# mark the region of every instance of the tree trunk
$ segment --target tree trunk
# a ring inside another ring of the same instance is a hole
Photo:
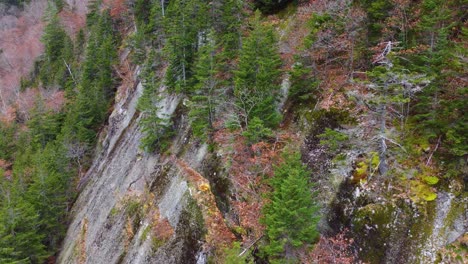
[[[379,171],[382,176],[386,175],[388,168],[386,161],[386,149],[387,147],[385,142],[386,120],[387,110],[386,106],[387,94],[387,84],[385,84],[383,93],[384,102],[381,103],[380,120],[380,136],[379,149],[380,147],[379,156],[380,162],[379,167]]]

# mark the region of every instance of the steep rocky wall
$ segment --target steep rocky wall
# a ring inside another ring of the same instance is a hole
[[[142,92],[142,86],[140,82],[134,91],[130,91],[117,103],[110,117],[105,137],[91,167],[82,181],[83,189],[73,207],[72,219],[57,263],[194,263],[203,233],[203,225],[198,207],[191,197],[187,182],[180,170],[168,159],[163,158],[159,155],[145,154],[139,149],[141,134],[138,126],[139,114],[136,109],[137,101]],[[187,133],[181,121],[179,132],[170,151],[174,153],[180,152],[180,156],[194,168],[200,165],[205,155],[206,146],[187,146]],[[169,235],[162,243],[158,243],[155,232],[167,231],[154,229],[155,222],[164,220],[168,221],[174,233]],[[180,97],[168,97],[161,102],[162,108],[167,114],[173,113],[181,102]]]
[[[450,190],[437,192],[437,200],[424,202],[416,202],[408,198],[400,190],[392,189],[391,184],[385,184],[374,180],[367,183],[354,184],[349,177],[344,177],[334,199],[330,205],[327,221],[333,230],[341,230],[346,227],[351,231],[350,235],[354,238],[356,250],[363,262],[370,263],[438,263],[438,251],[466,234],[468,230],[468,199],[465,193],[456,193]],[[383,195],[382,190],[387,190]]]

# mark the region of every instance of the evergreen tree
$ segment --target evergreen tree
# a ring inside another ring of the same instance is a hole
[[[220,8],[221,14],[218,21],[215,21],[216,41],[221,51],[217,55],[217,63],[219,64],[217,67],[220,71],[228,74],[233,70],[231,65],[233,60],[238,54],[238,52],[241,47],[241,30],[240,30],[244,17],[242,9],[243,1],[233,0],[225,0],[220,3]]]
[[[170,2],[168,7],[164,25],[166,30],[167,40],[165,48],[169,63],[169,66],[166,75],[166,83],[171,91],[182,92],[187,92],[193,73],[193,64],[195,59],[195,55],[198,48],[198,38],[200,33],[206,30],[209,24],[208,5],[204,0],[176,0]]]
[[[315,194],[311,192],[312,185],[309,183],[310,173],[307,168],[302,162],[299,153],[285,153],[283,163],[275,168],[274,172],[274,176],[271,180],[271,184],[273,191],[268,195],[269,201],[264,207],[263,214],[264,212],[263,222],[265,225],[265,235],[267,239],[267,244],[263,249],[267,256],[273,259],[284,257],[288,259],[294,258],[294,250],[304,245],[311,244],[318,236],[316,225],[319,218],[317,216],[319,209],[313,199]]]
[[[214,118],[214,114],[216,102],[215,90],[218,84],[218,80],[215,76],[216,72],[215,67],[215,54],[214,31],[210,31],[206,37],[205,44],[199,49],[198,58],[195,64],[195,72],[194,76],[195,82],[190,98],[191,102],[189,114],[189,117],[192,123],[192,130],[194,135],[203,139],[209,134],[212,128],[212,123]]]
[[[63,87],[66,82],[66,79],[69,74],[66,67],[66,62],[71,58],[73,51],[73,47],[72,42],[62,27],[58,15],[57,10],[54,4],[49,3],[46,18],[45,17],[47,23],[41,40],[44,44],[45,47],[43,64],[40,71],[39,76],[44,85],[50,85],[57,84]]]
[[[268,14],[276,12],[281,9],[285,7],[288,3],[292,2],[292,0],[254,0],[255,7],[256,7],[264,13]]]
[[[251,26],[253,28],[248,37],[243,40],[243,46],[240,52],[239,64],[236,72],[235,70],[235,85],[234,94],[236,98],[236,105],[239,111],[239,115],[244,125],[248,125],[250,119],[257,117],[263,121],[266,127],[272,128],[278,124],[281,118],[280,112],[276,111],[280,88],[280,71],[281,61],[277,49],[277,43],[272,26],[262,24],[260,20],[260,12],[257,11]]]
[[[61,144],[51,142],[41,151],[36,152],[32,161],[34,166],[34,170],[32,178],[32,182],[29,187],[26,194],[26,199],[32,204],[39,214],[40,220],[40,227],[37,231],[38,234],[42,234],[44,238],[43,242],[51,250],[57,249],[65,230],[65,217],[67,212],[68,202],[73,193],[70,187],[70,171],[67,169],[69,164],[65,150]]]
[[[60,131],[59,123],[61,115],[57,114],[50,113],[46,110],[44,105],[43,98],[38,98],[33,109],[31,111],[31,117],[27,124],[29,128],[29,132],[31,135],[32,144],[40,149],[44,148],[46,144],[56,138]]]
[[[97,24],[92,26],[86,49],[82,73],[81,80],[75,100],[67,115],[64,126],[64,132],[67,138],[71,139],[75,138],[79,141],[91,144],[95,141],[95,132],[105,119],[112,97],[114,90],[114,80],[112,67],[115,63],[117,56],[115,49],[115,38],[110,15],[108,11],[102,13]]]
[[[10,160],[14,157],[13,156],[16,151],[15,132],[16,128],[15,124],[8,125],[0,121],[0,159],[6,160]]]
[[[41,243],[43,236],[38,232],[39,226],[39,216],[33,206],[22,197],[21,187],[18,186],[19,182],[16,177],[10,180],[0,175],[0,259],[1,263],[42,263],[47,255],[44,245]]]
[[[157,150],[165,150],[168,146],[168,142],[174,134],[171,118],[172,117],[162,114],[160,103],[163,93],[159,91],[160,81],[156,76],[156,69],[158,68],[156,64],[158,60],[157,54],[154,50],[151,51],[142,71],[141,76],[144,89],[143,94],[140,98],[138,104],[138,108],[141,112],[142,116],[140,120],[141,130],[143,134],[143,138],[141,140],[141,146],[145,151],[150,152]]]
[[[356,98],[364,103],[375,117],[377,126],[376,130],[378,134],[377,138],[379,143],[379,171],[381,175],[385,175],[388,170],[386,159],[387,146],[386,141],[391,140],[388,135],[387,124],[389,121],[393,121],[395,116],[398,116],[402,130],[404,129],[409,115],[409,110],[411,98],[431,82],[425,75],[409,71],[397,63],[392,53],[392,42],[388,42],[383,54],[386,53],[379,62],[380,65],[367,72],[370,82],[368,85],[369,91],[366,95],[360,96]]]
[[[465,70],[461,58],[467,54],[462,41],[467,39],[467,32],[462,31],[459,37],[463,40],[459,43],[450,41],[450,32],[456,25],[457,21],[453,21],[453,9],[450,4],[454,5],[453,1],[427,0],[422,2],[421,18],[418,29],[422,42],[430,48],[410,57],[415,63],[410,66],[435,78],[417,97],[413,109],[412,122],[417,125],[418,133],[428,139],[435,141],[442,136],[444,145],[446,144],[450,154],[461,157],[468,153],[468,146],[462,142],[466,142],[467,118],[462,109],[467,105],[466,92],[462,87],[453,89],[447,80],[454,76],[462,74]]]
[[[298,62],[293,65],[291,72],[290,73],[290,81],[291,85],[289,91],[288,98],[293,104],[297,104],[314,101],[317,91],[318,81],[313,79],[310,75],[311,70],[306,68],[302,63]]]
[[[151,6],[149,18],[148,23],[145,28],[145,32],[148,34],[148,38],[152,41],[152,46],[158,48],[163,47],[164,35],[164,27],[165,5],[165,0],[154,0]]]
[[[388,0],[359,0],[355,2],[361,3],[360,4],[367,13],[368,18],[369,22],[367,23],[368,27],[368,39],[372,44],[376,44],[380,39],[382,30],[385,26],[385,19],[389,16],[389,12],[392,8],[392,1]]]
[[[265,127],[263,121],[258,118],[259,117],[254,117],[249,123],[246,130],[243,132],[243,136],[245,136],[249,144],[253,144],[273,136],[273,131],[269,128]]]

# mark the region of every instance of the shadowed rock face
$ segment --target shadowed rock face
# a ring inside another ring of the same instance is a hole
[[[188,189],[187,182],[178,170],[170,161],[162,159],[160,155],[143,154],[139,148],[141,135],[138,125],[139,114],[136,108],[138,99],[142,92],[142,87],[140,83],[135,90],[117,103],[110,118],[106,136],[102,143],[102,147],[82,182],[83,189],[74,205],[72,212],[72,220],[69,226],[58,261],[58,263],[194,263],[203,235],[203,227],[198,208],[191,198]],[[140,213],[137,217],[129,214],[130,211],[125,203],[132,197],[144,197],[151,197],[147,204],[157,209],[161,219],[167,219],[175,232],[170,239],[161,245],[155,246],[155,242],[148,233],[154,220],[151,214]],[[203,158],[194,154],[201,152],[195,147],[191,147],[183,157],[194,168],[200,165]],[[181,99],[177,97],[169,97],[162,100],[163,111],[170,115],[175,111]],[[175,152],[185,146],[183,141],[186,135],[180,125],[179,134],[174,143]],[[130,218],[134,220],[132,226],[128,224]]]
[[[361,259],[367,263],[436,263],[437,251],[465,234],[468,230],[468,210],[466,198],[462,196],[456,197],[451,193],[439,192],[437,201],[420,204],[417,204],[408,199],[386,199],[380,196],[376,196],[372,190],[363,190],[356,192],[357,187],[345,181],[342,185],[330,212],[328,221],[333,229],[338,230],[343,227],[349,227],[355,240],[355,244]]]

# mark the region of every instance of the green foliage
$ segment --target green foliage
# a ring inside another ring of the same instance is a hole
[[[163,6],[161,5],[161,1],[157,0],[153,1],[151,6],[149,19],[147,24],[145,25],[144,29],[147,34],[147,38],[151,40],[153,45],[158,48],[162,46],[164,37],[165,37],[164,32],[164,20],[165,10]]]
[[[253,263],[253,261],[247,257],[250,255],[248,251],[241,256],[238,255],[242,252],[242,250],[239,242],[233,242],[231,246],[224,248],[223,253],[223,258],[222,263],[227,264],[240,264]]]
[[[243,14],[242,1],[232,0],[224,0],[220,9],[221,14],[219,20],[214,22],[215,26],[216,34],[215,33],[216,42],[222,50],[218,55],[217,60],[221,65],[218,66],[222,72],[233,70],[230,68],[231,60],[235,58],[241,46],[241,37],[240,28],[243,21]]]
[[[368,25],[368,37],[371,42],[376,43],[379,39],[381,35],[382,30],[385,26],[385,20],[389,15],[389,10],[391,10],[393,6],[392,1],[388,0],[357,0],[366,12],[369,20]]]
[[[61,115],[48,112],[45,108],[44,103],[42,98],[38,98],[33,109],[32,110],[30,115],[30,119],[27,124],[30,132],[33,145],[38,146],[42,148],[46,146],[47,143],[54,140],[58,135],[60,131],[60,123]]]
[[[143,31],[141,30],[137,30],[129,35],[126,39],[126,46],[132,50],[131,56],[132,62],[136,64],[142,61],[144,61],[146,54],[145,42],[146,38]]]
[[[343,143],[349,139],[349,137],[345,134],[329,128],[325,128],[325,132],[317,136],[321,139],[320,142],[321,145],[325,145],[329,147],[331,151],[335,151],[339,149],[343,144]]]
[[[317,216],[319,208],[313,199],[316,194],[311,192],[312,186],[309,181],[310,177],[310,172],[302,162],[299,153],[285,153],[284,158],[284,163],[275,168],[274,176],[270,181],[273,190],[268,197],[270,202],[265,205],[263,210],[264,216],[262,220],[266,227],[265,234],[268,242],[263,249],[266,255],[273,259],[284,256],[291,256],[294,249],[313,243],[319,234],[315,228],[319,218]]]
[[[44,243],[50,248],[58,248],[65,231],[65,227],[68,202],[72,197],[70,174],[68,160],[66,156],[66,151],[61,144],[53,143],[49,143],[42,151],[35,153],[32,159],[34,170],[31,183],[26,194],[26,197],[38,212],[41,220],[40,225],[39,234],[43,234],[44,238]]]
[[[144,26],[149,23],[152,4],[152,2],[159,2],[159,0],[154,1],[144,0],[135,0],[133,9],[134,11],[134,17],[137,27],[139,30],[144,29]]]
[[[90,34],[86,49],[80,85],[75,99],[66,117],[63,131],[67,139],[74,139],[91,145],[94,143],[96,131],[106,118],[113,94],[114,80],[112,66],[115,64],[117,56],[116,51],[116,41],[111,19],[109,12],[103,12],[98,21],[90,30]]]
[[[73,43],[62,27],[58,16],[57,9],[54,4],[49,3],[49,6],[47,10],[47,14],[45,19],[47,23],[41,40],[44,44],[44,58],[42,62],[42,66],[39,73],[39,78],[45,86],[58,84],[62,89],[70,76],[70,75],[67,69],[66,63],[70,63],[73,53]]]
[[[45,50],[44,57],[36,63],[35,73],[42,84],[64,88],[68,101],[65,107],[65,114],[48,111],[43,98],[38,97],[28,115],[29,119],[20,130],[16,124],[8,125],[0,124],[0,158],[13,163],[12,174],[8,179],[0,174],[0,263],[42,263],[46,257],[56,253],[64,236],[67,219],[67,211],[74,194],[71,176],[86,166],[86,152],[96,139],[96,131],[105,119],[113,92],[114,81],[112,67],[117,57],[116,50],[116,39],[110,16],[106,11],[101,15],[98,8],[99,4],[95,4],[91,10],[93,23],[89,23],[87,40],[83,30],[77,37],[75,46],[60,26],[57,11],[51,4],[48,10],[47,23],[43,39]],[[37,79],[32,79],[29,85],[36,84]],[[81,59],[85,48],[84,60]],[[82,62],[81,68],[77,62]]]
[[[430,85],[419,94],[416,98],[413,115],[411,119],[419,135],[432,141],[442,135],[442,145],[447,151],[443,154],[447,156],[449,160],[466,155],[468,152],[466,131],[468,121],[464,110],[467,104],[467,89],[462,85],[450,83],[454,77],[463,74],[466,70],[462,58],[467,56],[467,51],[463,44],[467,38],[467,32],[462,30],[459,34],[460,41],[450,41],[451,33],[458,25],[459,21],[455,19],[456,12],[451,8],[452,2],[448,3],[438,0],[427,0],[422,2],[421,15],[421,20],[417,28],[418,32],[421,36],[421,42],[429,46],[429,48],[411,57],[414,62],[412,66],[434,77]]]
[[[315,101],[317,91],[318,81],[310,77],[311,70],[306,68],[302,63],[295,63],[292,68],[290,72],[290,81],[291,85],[289,91],[288,97],[290,101],[294,104],[299,104],[304,103],[311,102]]]
[[[438,177],[432,176],[423,176],[422,178],[424,182],[430,185],[434,185],[438,183],[439,181]]]
[[[170,2],[167,8],[167,14],[164,21],[164,26],[167,37],[166,41],[165,50],[169,64],[166,75],[166,83],[171,91],[186,93],[190,86],[191,79],[193,75],[193,66],[195,59],[195,55],[198,48],[198,33],[207,29],[209,20],[208,6],[206,2],[201,0],[176,0]]]
[[[16,127],[14,124],[10,125],[5,124],[2,122],[0,122],[0,135],[2,135],[0,138],[0,159],[6,160],[10,160],[12,159],[16,149],[16,144],[15,135]]]
[[[138,198],[130,197],[124,202],[125,212],[127,218],[132,220],[132,226],[135,231],[139,228],[141,220],[143,219],[144,215],[143,205],[141,201]]]
[[[326,28],[331,27],[330,23],[332,20],[332,18],[328,13],[320,14],[313,13],[307,24],[310,31],[309,35],[305,38],[304,39],[304,46],[309,49],[316,40],[317,33]]]
[[[420,180],[412,180],[411,182],[410,180],[411,194],[411,199],[416,202],[427,202],[434,201],[437,197],[437,195],[432,188],[428,185],[419,181]]]
[[[260,13],[257,11],[254,19],[251,24],[252,29],[248,37],[243,40],[243,45],[240,54],[238,68],[235,72],[235,85],[234,94],[236,98],[236,105],[239,111],[239,115],[245,125],[248,125],[249,120],[257,117],[263,121],[266,127],[273,127],[279,124],[281,116],[277,109],[277,101],[279,96],[280,84],[280,71],[281,61],[278,54],[276,38],[273,29],[270,25],[263,24],[260,19]]]
[[[351,117],[349,112],[341,110],[337,108],[330,108],[329,110],[323,109],[316,111],[304,110],[306,111],[303,115],[303,117],[306,121],[310,127],[308,132],[311,137],[311,139],[319,143],[320,139],[318,136],[324,133],[326,128],[334,129],[339,128],[340,124],[355,123],[356,121]]]
[[[155,74],[157,67],[156,63],[158,59],[156,52],[152,51],[150,54],[145,64],[141,74],[142,82],[144,89],[143,94],[140,98],[138,104],[138,108],[142,115],[140,120],[141,130],[143,134],[140,147],[149,153],[158,150],[163,151],[169,147],[169,141],[174,134],[171,117],[163,114],[161,109],[160,102],[165,93],[159,91],[159,81]]]
[[[265,139],[267,139],[273,136],[273,131],[269,128],[265,127],[265,126],[262,120],[257,117],[254,117],[249,123],[246,129],[242,134],[246,137],[247,141],[249,144],[253,144]]]
[[[285,7],[288,3],[293,2],[292,0],[254,0],[254,3],[255,7],[262,11],[262,13],[269,14],[274,13],[280,10]]]
[[[6,178],[0,173],[0,261],[3,263],[42,263],[47,255],[45,247],[42,243],[43,234],[38,232],[39,228],[39,221],[40,217],[33,205],[23,198],[20,186],[20,182],[18,178],[14,178],[10,180]]]
[[[87,28],[90,28],[98,22],[100,14],[100,9],[102,1],[103,0],[89,0],[87,6],[88,12],[86,15],[86,24]]]
[[[189,116],[191,122],[193,134],[197,137],[204,139],[210,134],[214,117],[214,113],[216,105],[216,99],[215,92],[219,82],[215,76],[216,72],[215,67],[215,46],[213,42],[214,35],[214,31],[210,31],[206,37],[206,43],[199,49],[198,56],[195,66],[195,72],[194,77],[195,83],[193,87],[192,96],[190,97]]]
[[[367,176],[368,166],[369,165],[365,162],[362,162],[362,161],[357,164],[355,172],[355,178],[361,179],[366,176]]]
[[[28,3],[31,1],[29,0],[0,0],[0,3],[3,3],[7,5],[8,6],[10,5],[21,6],[26,3]]]

